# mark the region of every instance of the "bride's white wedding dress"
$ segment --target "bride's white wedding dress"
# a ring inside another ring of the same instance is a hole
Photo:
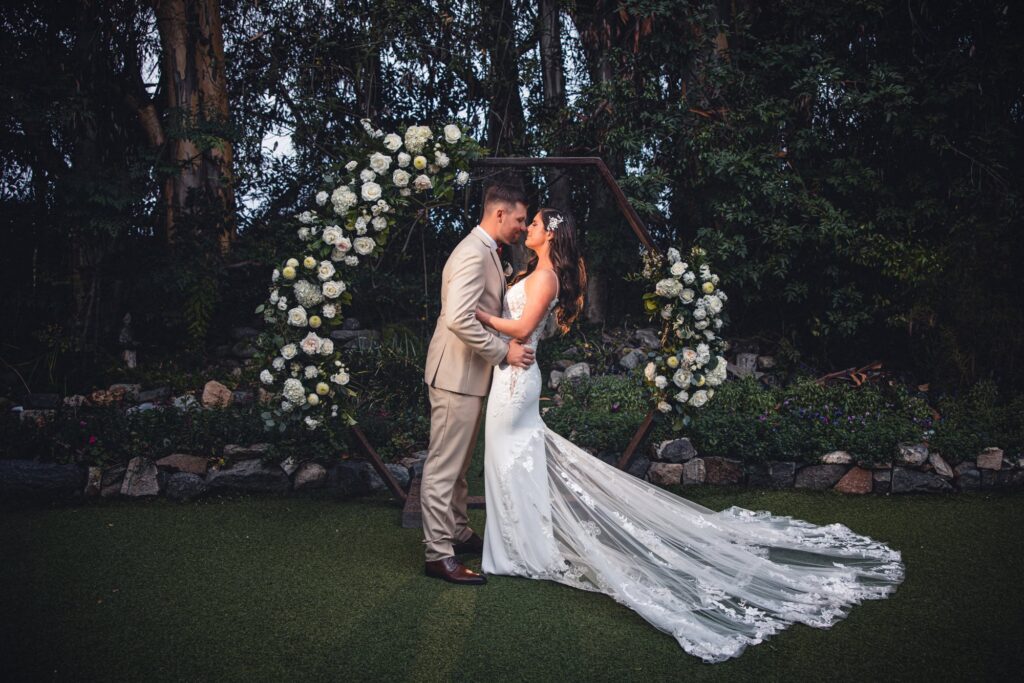
[[[495,367],[486,409],[485,442],[485,487],[487,506],[482,568],[485,573],[547,579],[585,590],[605,593],[676,639],[685,651],[709,662],[721,662],[795,622],[826,629],[862,600],[882,598],[893,592],[905,575],[900,552],[838,524],[819,526],[797,519],[733,506],[720,513],[679,497],[601,461],[546,427],[540,416],[541,373],[535,363],[525,370],[509,366]],[[525,278],[508,289],[502,317],[517,319],[525,307]],[[530,339],[535,349],[544,324],[543,320]]]

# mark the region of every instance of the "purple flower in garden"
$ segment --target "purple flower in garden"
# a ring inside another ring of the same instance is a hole
[[[610,411],[614,413],[615,413],[619,412],[620,408],[620,403],[616,402],[611,405]]]

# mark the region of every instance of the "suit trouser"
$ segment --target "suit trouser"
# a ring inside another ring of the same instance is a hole
[[[468,486],[465,475],[469,467],[480,427],[484,397],[457,393],[430,386],[429,395],[431,410],[430,442],[421,480],[420,496],[426,560],[431,561],[453,556],[453,542],[467,540],[474,532],[469,528],[467,510]]]

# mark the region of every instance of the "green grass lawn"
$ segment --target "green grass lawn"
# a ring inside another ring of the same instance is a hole
[[[398,527],[399,509],[384,496],[340,503],[328,500],[244,497],[175,504],[160,500],[103,503],[74,507],[18,507],[5,510],[0,535],[0,672],[4,679],[93,680],[587,680],[998,680],[1024,668],[1024,561],[1019,547],[1024,537],[1024,495],[845,497],[830,493],[758,492],[691,487],[685,495],[717,510],[733,504],[791,515],[818,523],[838,521],[902,550],[907,579],[891,599],[864,603],[829,631],[796,625],[728,662],[711,666],[685,653],[673,640],[609,598],[548,582],[495,576],[483,587],[456,586],[422,576],[421,532]],[[484,511],[472,511],[473,523],[482,532]],[[473,489],[480,492],[479,467],[474,465]]]

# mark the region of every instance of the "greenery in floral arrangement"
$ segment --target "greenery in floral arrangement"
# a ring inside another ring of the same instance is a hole
[[[352,303],[351,284],[355,270],[380,254],[394,225],[414,220],[418,211],[451,203],[455,190],[469,183],[468,163],[485,151],[458,125],[451,123],[436,131],[426,126],[410,125],[400,135],[376,129],[364,118],[362,143],[349,151],[347,163],[324,174],[322,187],[314,196],[315,206],[295,216],[298,243],[292,255],[272,270],[268,301],[257,307],[269,328],[258,340],[268,357],[259,379],[276,398],[262,413],[266,429],[283,432],[294,421],[313,431],[322,428],[340,436],[343,427],[353,424],[351,374],[329,331],[343,322],[343,309]]]
[[[661,350],[649,354],[649,361],[644,369],[644,377],[659,413],[668,419],[674,430],[680,431],[689,426],[695,413],[709,402],[726,377],[726,360],[722,355],[728,346],[719,334],[727,319],[723,309],[728,297],[719,287],[719,276],[712,272],[705,249],[695,246],[689,252],[689,261],[684,261],[679,250],[669,247],[666,256],[650,251],[644,252],[642,273],[630,277],[648,281],[653,289],[643,295],[644,310],[654,319],[661,321]]]
[[[1024,393],[1008,401],[1001,401],[996,384],[990,381],[982,381],[972,387],[960,397],[949,396],[939,400],[937,408],[942,418],[937,421],[931,445],[952,463],[972,459],[984,448],[992,446],[1002,447],[1007,456],[1024,456]]]

